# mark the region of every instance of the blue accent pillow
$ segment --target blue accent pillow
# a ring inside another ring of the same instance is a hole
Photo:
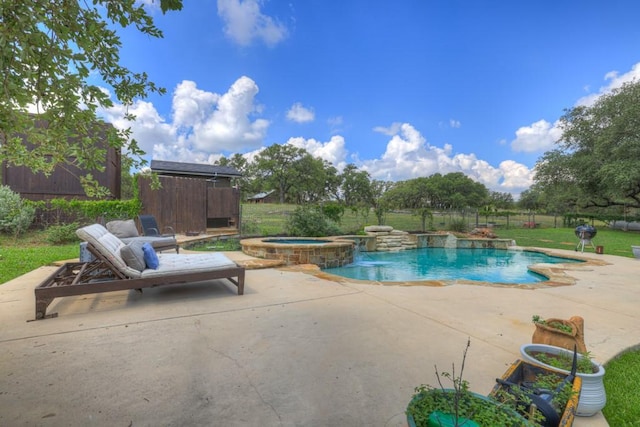
[[[151,244],[147,242],[142,245],[142,249],[144,254],[144,260],[147,268],[158,269],[159,265],[159,259],[156,253]]]

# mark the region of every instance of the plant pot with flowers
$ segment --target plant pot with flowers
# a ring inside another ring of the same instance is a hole
[[[565,321],[565,319],[553,318],[544,319],[535,314],[532,318],[535,328],[532,338],[532,343],[551,345],[564,348],[573,351],[575,345],[579,353],[586,353],[587,351],[584,339],[584,319],[579,316],[574,316]]]

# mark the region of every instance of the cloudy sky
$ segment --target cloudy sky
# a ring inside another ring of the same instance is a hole
[[[138,117],[132,127],[135,137],[150,159],[205,163],[239,152],[249,157],[270,144],[293,144],[333,163],[339,169],[352,162],[376,179],[397,181],[439,173],[461,171],[495,191],[517,194],[531,185],[532,169],[541,154],[552,148],[560,133],[557,122],[567,108],[592,102],[597,96],[640,76],[640,3],[635,0],[610,1],[572,0],[561,1],[363,0],[184,0],[184,10],[163,15],[154,0],[144,0],[165,37],[155,40],[130,29],[120,31],[123,43],[121,59],[132,71],[146,71],[152,81],[167,89],[167,94],[136,102],[129,110]],[[125,125],[121,104],[103,113],[116,127]]]

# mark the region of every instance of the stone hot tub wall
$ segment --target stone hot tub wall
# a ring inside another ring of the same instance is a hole
[[[328,242],[310,244],[300,243],[280,243],[266,241],[275,239],[268,239],[257,238],[253,239],[245,239],[240,242],[241,244],[243,253],[258,258],[282,261],[284,265],[308,264],[314,264],[322,268],[340,267],[352,263],[354,259],[354,242],[350,240],[333,239]],[[296,240],[296,238],[287,238],[287,240]],[[310,238],[299,238],[307,240]],[[330,240],[324,238],[319,240]]]

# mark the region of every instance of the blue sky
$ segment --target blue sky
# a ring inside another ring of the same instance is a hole
[[[158,27],[164,32],[164,39],[152,39],[131,29],[120,31],[122,38],[121,62],[134,71],[146,71],[151,80],[167,89],[167,94],[136,102],[129,110],[139,117],[131,129],[149,159],[212,163],[221,156],[241,153],[250,158],[270,144],[293,144],[333,163],[339,169],[352,162],[376,179],[398,181],[437,173],[463,172],[492,190],[517,194],[531,186],[534,164],[561,134],[557,121],[567,108],[590,103],[600,95],[640,76],[640,4],[634,0],[602,2],[590,1],[458,1],[398,0],[394,1],[334,0],[184,0],[184,10],[162,15],[155,1],[146,0]],[[102,113],[117,126],[124,126],[121,104]]]

